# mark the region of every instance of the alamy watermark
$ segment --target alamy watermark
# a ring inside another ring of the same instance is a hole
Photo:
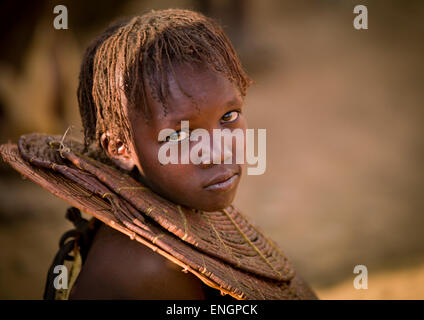
[[[54,28],[58,30],[63,29],[68,29],[68,10],[66,6],[64,5],[56,5],[53,10],[53,13],[58,15],[53,19],[53,24]]]
[[[53,283],[54,287],[56,290],[63,289],[68,289],[68,270],[66,266],[64,265],[56,265],[53,271],[54,274],[58,274],[54,279]]]
[[[353,13],[357,14],[353,21],[353,25],[355,29],[359,30],[364,29],[368,29],[368,10],[366,6],[364,5],[356,5],[353,10]]]
[[[260,175],[264,173],[266,169],[266,129],[258,129],[257,150],[257,155],[255,155],[255,129],[249,129],[243,130],[239,128],[233,130],[227,129],[213,129],[212,135],[205,129],[199,128],[189,131],[189,121],[181,121],[181,129],[177,131],[169,128],[163,129],[159,132],[158,140],[165,143],[160,148],[158,154],[158,159],[161,164],[212,164],[230,164],[234,162],[241,165],[245,163],[256,166],[247,168],[247,175]],[[235,156],[233,153],[233,145],[235,139]],[[195,143],[190,146],[190,142]]]
[[[368,289],[368,270],[366,266],[364,265],[356,265],[354,268],[353,272],[354,274],[358,274],[354,279],[353,284],[354,288],[358,290],[363,289]]]

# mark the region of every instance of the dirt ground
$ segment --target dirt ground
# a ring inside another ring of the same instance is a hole
[[[422,5],[401,6],[393,1],[386,6],[377,2],[370,9],[369,31],[357,31],[352,26],[353,15],[351,4],[341,4],[334,8],[327,5],[307,9],[300,4],[293,6],[286,2],[263,1],[251,4],[246,41],[240,55],[256,82],[248,91],[245,112],[250,128],[267,128],[267,170],[262,176],[244,176],[235,203],[263,231],[277,242],[294,263],[298,271],[312,286],[322,299],[424,299],[424,203],[422,192],[424,186],[422,109],[424,76]],[[59,236],[72,226],[64,219],[66,204],[2,166],[0,184],[0,299],[41,299],[47,269],[56,251]],[[28,96],[35,95],[31,109],[40,106],[39,112],[32,112],[23,101],[9,100],[12,112],[43,119],[43,91],[37,89],[37,76],[28,76],[27,82],[16,82],[16,88]],[[70,68],[67,117],[62,123],[78,125],[77,105],[74,97],[78,71]],[[355,265],[367,265],[369,290],[356,290],[353,286]],[[70,66],[79,65],[82,48],[68,43],[72,50],[66,50]],[[67,126],[34,125],[27,130],[63,132]],[[21,128],[15,135],[3,135],[2,142],[24,132]],[[6,73],[1,73],[0,87],[6,81]],[[36,67],[27,69],[29,74],[39,72]],[[44,56],[41,49],[33,59]]]

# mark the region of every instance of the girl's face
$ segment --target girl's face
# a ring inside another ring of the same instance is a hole
[[[134,146],[136,157],[134,161],[141,175],[140,180],[158,194],[176,203],[192,208],[207,211],[215,211],[226,207],[232,203],[242,174],[242,165],[235,163],[236,145],[234,139],[231,145],[233,155],[231,164],[224,164],[224,149],[222,147],[221,164],[213,164],[211,158],[210,164],[180,164],[170,164],[162,165],[159,161],[158,156],[159,150],[165,142],[158,140],[159,132],[163,129],[169,128],[179,132],[181,125],[181,121],[189,120],[190,131],[200,128],[208,130],[212,145],[213,129],[232,129],[241,128],[245,134],[246,122],[242,112],[242,97],[236,86],[225,77],[207,69],[185,65],[180,65],[175,68],[175,77],[170,76],[169,87],[169,95],[167,101],[168,111],[165,116],[162,105],[151,96],[151,91],[147,87],[147,102],[151,108],[151,119],[147,125],[142,115],[137,113],[130,116],[134,134]],[[185,134],[176,134],[170,138],[180,144],[180,139],[184,139]],[[198,142],[188,140],[190,150]]]

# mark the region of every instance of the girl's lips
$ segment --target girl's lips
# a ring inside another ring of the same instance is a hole
[[[236,173],[229,178],[221,182],[220,182],[213,184],[210,185],[204,188],[205,190],[216,191],[226,191],[230,190],[235,186],[237,181],[239,177],[239,175],[240,174]]]

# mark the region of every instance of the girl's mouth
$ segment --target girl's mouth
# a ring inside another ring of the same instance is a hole
[[[204,188],[205,190],[214,191],[228,191],[234,188],[237,182],[239,177],[239,173],[235,173],[228,177],[222,177],[215,180]]]

